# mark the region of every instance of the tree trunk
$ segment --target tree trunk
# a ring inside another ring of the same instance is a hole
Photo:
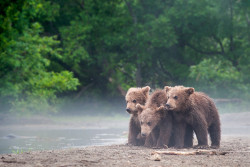
[[[140,63],[137,63],[136,77],[136,85],[137,87],[141,87],[142,85],[142,80],[141,71],[141,67]]]
[[[141,69],[141,65],[138,61],[139,58],[138,54],[137,43],[138,41],[137,38],[134,46],[135,47],[134,49],[136,52],[135,51],[136,55],[135,53],[136,63],[137,61],[136,65],[137,67],[136,74],[136,85],[137,87],[141,87],[142,85]],[[137,37],[137,17],[135,12],[132,8],[132,6],[130,2],[126,0],[124,0],[128,8],[130,14],[133,20],[133,23],[135,27],[134,34],[135,37]]]

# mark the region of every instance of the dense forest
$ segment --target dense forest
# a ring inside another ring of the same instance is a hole
[[[2,0],[0,4],[0,112],[35,113],[54,112],[59,111],[68,106],[83,102],[106,101],[102,105],[102,109],[109,103],[124,100],[123,96],[129,87],[139,87],[148,85],[153,89],[176,85],[193,86],[196,90],[205,92],[214,98],[233,99],[239,99],[246,102],[250,101],[250,0],[244,0],[153,0],[35,0]]]

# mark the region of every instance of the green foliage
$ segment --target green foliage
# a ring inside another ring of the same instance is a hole
[[[95,86],[95,89],[99,90],[103,93],[110,91],[112,92],[117,85],[121,85],[126,80],[124,76],[123,72],[127,73],[128,72],[123,70],[130,68],[130,64],[124,66],[124,45],[127,41],[125,29],[128,28],[126,21],[129,21],[128,17],[126,14],[126,10],[120,1],[112,1],[97,1],[94,3],[91,1],[84,1],[84,9],[75,16],[69,25],[61,27],[59,29],[62,39],[63,49],[64,47],[63,58],[64,66],[67,66],[77,74],[83,86],[87,85],[91,83]],[[130,80],[127,84],[131,82]]]
[[[7,39],[10,41],[2,41],[0,56],[0,95],[1,99],[9,99],[4,102],[9,103],[12,111],[35,112],[54,110],[53,105],[56,101],[56,94],[64,91],[75,90],[77,85],[79,85],[78,80],[74,78],[72,73],[68,71],[64,71],[58,72],[48,71],[48,67],[50,66],[51,58],[55,57],[56,58],[61,59],[59,41],[55,40],[56,36],[48,37],[39,35],[44,31],[39,23],[35,22],[21,27],[5,27],[4,24],[1,28],[6,31],[1,34],[3,39]],[[42,4],[36,4],[35,1],[28,1],[23,3],[23,9],[22,13],[16,12],[16,19],[11,20],[11,12],[10,15],[10,20],[5,22],[11,21],[23,23],[23,21],[29,22],[28,17],[33,18],[39,15]],[[7,17],[9,14],[9,10],[13,10],[16,4],[11,4],[6,11]],[[16,28],[21,32],[16,34]]]
[[[234,67],[230,61],[216,58],[217,59],[205,59],[202,61],[197,65],[191,66],[189,75],[192,79],[196,81],[196,85],[200,88],[213,95],[219,97],[232,97],[237,96],[239,90],[243,83],[242,82],[240,74],[236,68]]]
[[[196,79],[196,81],[202,80],[203,81],[209,85],[211,84],[216,85],[222,83],[220,82],[225,82],[229,83],[231,82],[239,79],[239,73],[235,67],[234,68],[231,62],[227,60],[209,59],[205,59],[198,64],[198,65],[191,66],[191,71],[190,75],[191,77]]]
[[[169,85],[191,85],[199,90],[204,91],[214,97],[223,98],[241,98],[249,101],[250,65],[250,3],[246,1],[208,0],[201,1],[195,0],[170,0],[166,1],[158,0],[153,1],[147,0],[77,0],[71,1],[25,0],[14,3],[10,1],[1,1],[0,26],[0,95],[2,103],[9,103],[13,110],[24,111],[28,110],[33,112],[42,111],[38,106],[43,106],[43,110],[56,110],[54,105],[60,101],[59,96],[64,98],[69,95],[77,100],[81,96],[112,98],[119,96],[131,86],[141,86],[148,85],[154,88]]]
[[[54,49],[53,47],[59,43],[52,37],[40,37],[39,34],[41,32],[41,28],[38,23],[34,23],[30,29],[25,30],[23,35],[19,36],[16,41],[12,41],[5,50],[5,51],[0,54],[1,70],[0,92],[1,96],[13,97],[16,99],[11,103],[14,107],[13,110],[21,110],[26,111],[26,110],[34,112],[41,110],[49,110],[48,100],[51,102],[55,100],[56,96],[56,93],[68,90],[74,90],[79,83],[77,79],[74,79],[72,73],[65,71],[59,72],[61,73],[50,72],[46,69],[50,64],[49,58],[54,56],[60,58],[61,56],[59,53],[60,49]],[[27,108],[23,109],[26,104]]]

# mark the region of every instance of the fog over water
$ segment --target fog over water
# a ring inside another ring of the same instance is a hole
[[[100,129],[86,129],[82,128],[76,129],[46,129],[32,128],[28,129],[22,128],[24,129],[18,129],[12,128],[5,130],[1,129],[0,132],[1,135],[0,140],[0,153],[11,153],[27,151],[40,150],[47,150],[58,149],[73,148],[77,147],[77,148],[89,146],[94,145],[103,145],[118,144],[125,143],[126,138],[123,133],[125,129],[120,128]]]
[[[130,115],[126,113],[120,105],[118,105],[117,111],[110,111],[111,114],[108,116],[104,114],[93,114],[89,116],[82,114],[77,114],[77,112],[72,112],[72,115],[68,114],[52,116],[46,116],[22,117],[18,117],[7,115],[1,115],[0,130],[0,153],[18,153],[27,151],[40,150],[65,149],[66,148],[78,148],[95,145],[125,144],[127,141],[128,127]],[[250,135],[250,112],[241,112],[235,113],[220,113],[222,128],[222,136],[228,135],[231,136],[239,136]],[[125,104],[121,104],[124,108]],[[221,109],[219,106],[219,112]]]

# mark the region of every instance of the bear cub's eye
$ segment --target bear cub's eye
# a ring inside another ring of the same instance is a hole
[[[141,125],[143,124],[142,120],[141,123],[140,121]]]
[[[178,96],[173,96],[175,97],[173,98],[177,100],[178,98]]]
[[[131,101],[134,103],[136,103],[136,100]]]
[[[147,125],[150,126],[151,126],[151,122],[147,122]]]

